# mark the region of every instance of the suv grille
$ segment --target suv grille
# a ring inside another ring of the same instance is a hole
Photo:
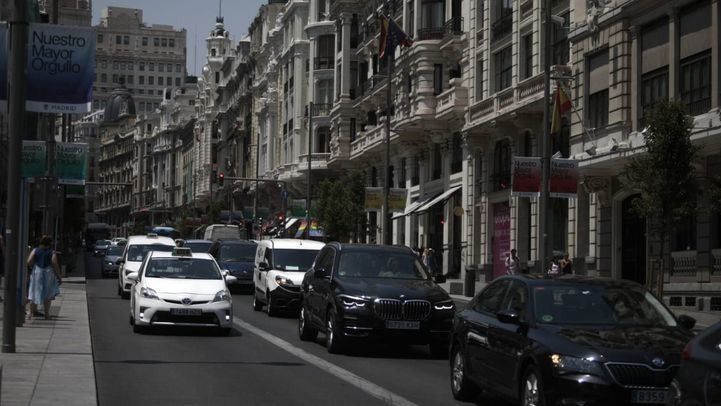
[[[627,387],[668,387],[678,370],[678,366],[673,365],[663,369],[653,369],[649,366],[642,364],[620,363],[607,363],[606,366],[612,377],[619,385]]]
[[[376,299],[374,303],[374,311],[379,317],[385,320],[422,320],[428,317],[430,313],[430,302],[423,300],[410,300],[403,302],[396,299]]]

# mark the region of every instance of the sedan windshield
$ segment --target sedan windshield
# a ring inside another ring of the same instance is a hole
[[[275,249],[273,252],[273,259],[274,263],[272,265],[273,269],[288,271],[300,271],[305,272],[311,267],[318,251],[314,250],[288,249]]]
[[[145,277],[160,278],[193,279],[210,279],[214,280],[221,279],[221,274],[212,260],[193,258],[164,258],[162,259],[154,259],[149,262],[145,272]]]
[[[151,251],[167,252],[171,252],[173,250],[173,246],[158,244],[147,244],[145,245],[133,245],[129,247],[127,256],[127,260],[130,261],[138,262],[142,261],[147,253]]]
[[[107,251],[106,255],[109,256],[118,256],[122,255],[124,248],[123,246],[110,246]]]
[[[256,244],[228,244],[221,246],[218,260],[225,262],[252,262],[255,260],[256,248]]]
[[[429,279],[429,275],[415,255],[390,251],[368,250],[361,251],[351,251],[342,253],[337,273],[338,276],[345,277],[404,279],[421,280]]]
[[[535,319],[540,323],[546,324],[565,325],[672,326],[676,326],[676,321],[669,311],[651,294],[643,288],[613,286],[587,285],[546,285],[534,287],[533,291]]]

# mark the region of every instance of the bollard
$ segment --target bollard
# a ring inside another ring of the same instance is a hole
[[[469,297],[473,297],[475,294],[475,285],[476,279],[477,269],[474,265],[470,265],[466,267],[466,271],[464,283],[464,296]]]

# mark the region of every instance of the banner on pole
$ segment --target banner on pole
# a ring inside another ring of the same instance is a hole
[[[540,196],[541,181],[542,175],[542,162],[540,157],[513,157],[512,174],[512,195],[522,197],[536,197]]]
[[[46,170],[46,152],[47,154],[46,143],[43,141],[25,141],[24,139],[22,146],[22,160],[21,173],[23,178],[32,178],[45,176]]]
[[[404,212],[406,207],[407,191],[405,188],[390,188],[389,193],[389,204],[388,202],[390,212]]]
[[[7,100],[8,100],[7,90],[8,60],[9,62],[8,48],[9,50],[8,41],[8,24],[5,22],[0,22],[0,61],[3,61],[0,64],[0,112],[4,113],[8,112]]]
[[[383,206],[383,188],[379,187],[365,187],[365,211],[381,211]]]
[[[32,112],[78,114],[92,111],[92,90],[95,60],[95,35],[92,27],[79,27],[49,24],[30,23],[27,56],[27,85],[26,110]]]
[[[59,184],[84,185],[86,177],[87,166],[88,144],[84,143],[57,143],[55,150],[55,171]]]
[[[577,198],[577,188],[579,179],[578,166],[578,161],[570,159],[551,159],[550,182],[550,196],[558,198]]]

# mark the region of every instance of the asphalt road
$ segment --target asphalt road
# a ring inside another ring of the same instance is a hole
[[[134,334],[129,323],[129,301],[118,298],[116,279],[101,279],[99,259],[86,256],[87,292],[99,404],[103,406],[136,404],[171,405],[222,404],[277,405],[310,405],[329,404],[358,405],[392,404],[405,405],[447,405],[462,404],[454,400],[450,390],[448,361],[430,357],[427,346],[361,345],[349,355],[333,355],[326,352],[322,333],[314,343],[301,342],[297,335],[297,320],[293,315],[271,319],[263,312],[253,312],[250,294],[233,294],[235,328],[230,337],[219,336],[201,330],[165,329],[143,334]],[[497,405],[504,404],[496,399],[480,399],[478,404]]]

